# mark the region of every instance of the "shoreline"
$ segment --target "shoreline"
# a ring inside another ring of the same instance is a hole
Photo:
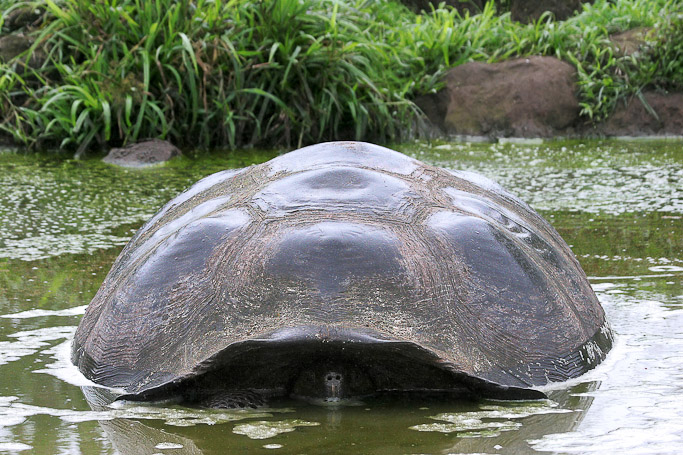
[[[512,20],[509,12],[495,10],[504,2],[476,0],[480,12],[460,11],[450,6],[414,13],[397,1],[278,0],[222,2],[161,0],[142,11],[133,0],[122,0],[118,9],[105,11],[84,0],[40,4],[22,20],[11,0],[0,0],[0,11],[5,7],[0,32],[0,143],[12,142],[33,149],[59,148],[72,151],[78,157],[159,137],[181,147],[216,148],[283,147],[291,149],[326,141],[351,139],[383,144],[421,138],[460,136],[508,137],[594,137],[683,135],[683,13],[674,1],[656,0],[645,6],[638,0],[598,0],[584,4],[576,15],[557,22],[548,14],[526,24]]]

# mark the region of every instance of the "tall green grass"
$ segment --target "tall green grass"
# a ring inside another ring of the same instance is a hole
[[[256,145],[293,146],[333,139],[400,140],[409,136],[419,112],[410,99],[439,89],[441,75],[450,67],[474,60],[491,61],[535,54],[552,55],[575,64],[578,70],[581,103],[586,119],[600,120],[609,114],[617,100],[653,84],[670,88],[680,77],[680,45],[669,37],[680,36],[679,2],[672,0],[624,0],[614,3],[598,0],[577,16],[559,24],[546,17],[525,26],[511,21],[508,13],[498,14],[491,2],[478,15],[461,15],[445,5],[418,16],[392,0],[43,0],[28,1],[0,0],[1,22],[19,7],[43,8],[47,16],[38,29],[28,31],[36,40],[29,53],[39,53],[41,65],[26,66],[27,54],[0,65],[0,128],[27,145],[68,147],[79,153],[107,144],[116,145],[151,137],[167,138],[180,145],[242,147]],[[652,46],[641,57],[617,58],[607,34],[640,25],[656,27]],[[664,52],[658,43],[670,43]]]
[[[39,84],[23,88],[33,102],[14,110],[14,122],[5,122],[19,139],[34,138],[84,150],[95,143],[132,141],[151,136],[204,145],[301,144],[339,137],[362,138],[374,135],[378,141],[399,136],[407,118],[415,114],[415,107],[406,100],[405,84],[390,69],[396,52],[371,34],[372,18],[367,4],[350,5],[342,2],[285,0],[250,2],[246,1],[102,0],[95,2],[79,0],[44,1],[54,19],[35,35],[49,52],[50,60],[35,74]]]

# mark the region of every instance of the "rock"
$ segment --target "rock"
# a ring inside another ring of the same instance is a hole
[[[16,145],[12,136],[6,132],[1,130],[0,131],[0,147],[10,147]]]
[[[436,9],[442,2],[449,6],[451,6],[456,9],[462,14],[468,12],[472,15],[477,14],[481,12],[487,0],[402,0],[403,4],[413,11],[417,13],[421,11],[430,12],[433,6]]]
[[[0,63],[6,63],[10,62],[18,56],[29,49],[33,43],[33,39],[20,33],[16,34],[9,34],[4,36],[0,36]],[[39,47],[32,52],[27,64],[28,68],[38,68],[44,64],[46,57],[46,53]],[[13,60],[16,63],[26,67],[26,58]]]
[[[0,37],[0,62],[8,62],[27,50],[31,47],[32,40],[22,34],[10,34]]]
[[[434,124],[447,134],[498,137],[547,137],[570,134],[574,125],[578,123],[580,108],[576,94],[576,70],[572,65],[552,57],[531,57],[491,64],[472,62],[453,68],[446,73],[446,87],[436,94],[418,98],[416,103]]]
[[[123,148],[117,148],[111,149],[107,156],[103,160],[104,162],[125,167],[145,167],[166,162],[175,157],[181,155],[180,150],[170,143],[166,141],[157,139],[150,140],[129,145]]]
[[[582,9],[582,3],[592,3],[592,0],[510,0],[510,5],[511,19],[517,21],[524,23],[529,23],[538,20],[543,13],[547,11],[552,13],[555,20],[560,21],[565,20],[573,15]]]
[[[610,40],[614,46],[616,56],[631,56],[641,48],[647,41],[652,31],[652,27],[639,27],[627,31],[610,35]]]
[[[39,24],[44,16],[44,10],[39,8],[22,7],[15,9],[6,16],[4,23],[4,27],[10,31],[15,31],[24,28],[30,28]]]
[[[644,93],[643,97],[651,109],[656,115],[649,111],[638,97],[634,97],[626,104],[620,104],[615,112],[604,122],[596,127],[597,133],[607,136],[641,136],[664,135],[683,135],[683,93],[661,93],[652,91]]]

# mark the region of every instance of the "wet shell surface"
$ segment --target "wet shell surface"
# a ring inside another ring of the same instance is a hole
[[[184,387],[269,391],[274,394],[324,395],[324,387],[350,396],[389,390],[465,390],[482,396],[533,397],[532,387],[576,377],[598,364],[611,347],[611,334],[602,309],[574,255],[555,230],[530,207],[487,178],[473,173],[436,168],[383,147],[357,142],[323,143],[291,152],[259,165],[220,172],[205,178],[167,204],[138,231],[119,256],[80,323],[73,342],[72,360],[87,377],[102,385],[123,389],[131,397],[147,398]],[[332,386],[315,378],[330,371],[344,381]]]

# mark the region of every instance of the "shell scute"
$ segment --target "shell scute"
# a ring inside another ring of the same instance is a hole
[[[357,223],[327,221],[291,230],[281,237],[275,250],[267,263],[265,273],[269,276],[285,278],[292,283],[301,283],[325,296],[339,294],[351,283],[356,280],[373,280],[380,276],[384,279],[395,278],[403,272],[400,262],[400,253],[397,247],[398,240],[389,232],[378,227]]]
[[[271,160],[269,164],[270,175],[274,176],[281,172],[290,173],[311,169],[341,166],[351,166],[359,168],[374,169],[401,175],[409,175],[420,167],[420,163],[416,160],[412,159],[398,152],[377,145],[359,142],[334,142],[314,145],[291,152]]]
[[[335,212],[343,211],[356,213],[385,214],[385,216],[410,218],[413,201],[417,196],[405,181],[382,172],[353,167],[340,166],[328,168],[303,171],[285,176],[268,184],[260,191],[254,195],[252,201],[269,217],[282,217],[303,211],[310,212],[316,211]]]

